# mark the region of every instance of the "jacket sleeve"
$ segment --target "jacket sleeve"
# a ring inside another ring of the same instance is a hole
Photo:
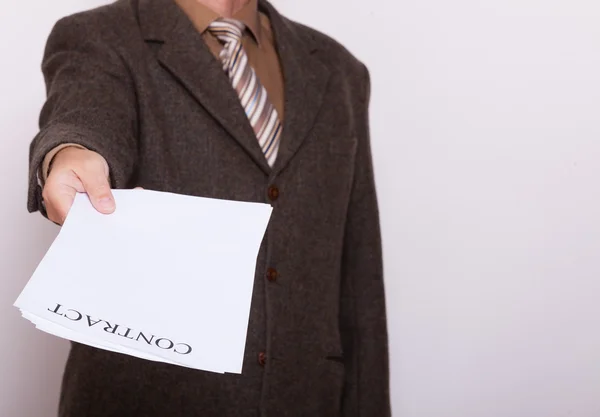
[[[89,18],[81,15],[75,15],[61,20],[53,28],[47,43],[42,66],[47,92],[47,99],[40,114],[40,131],[30,145],[28,208],[30,212],[40,210],[44,215],[40,169],[45,156],[57,146],[67,143],[76,144],[100,153],[109,163],[113,188],[125,188],[133,172],[137,149],[137,110],[135,89],[128,69],[112,45],[116,42],[108,35],[95,28]]]
[[[368,110],[370,95],[370,84],[368,72],[365,67],[358,116],[358,140],[352,192],[348,209],[343,252],[340,322],[346,369],[346,379],[343,403],[344,417],[390,417],[388,344],[381,244],[379,217],[370,145]]]

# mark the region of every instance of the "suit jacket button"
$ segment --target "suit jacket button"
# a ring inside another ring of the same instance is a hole
[[[268,196],[271,201],[275,201],[279,198],[280,192],[277,186],[270,186],[268,190]]]
[[[258,355],[258,363],[262,366],[264,367],[266,363],[266,353],[264,352],[260,352]]]
[[[278,276],[278,272],[277,270],[273,268],[269,268],[267,271],[266,277],[268,281],[273,282],[274,282],[277,280]]]

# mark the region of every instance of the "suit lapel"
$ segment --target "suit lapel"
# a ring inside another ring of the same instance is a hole
[[[285,117],[279,153],[273,169],[272,175],[277,175],[288,165],[308,135],[314,124],[317,115],[320,109],[330,75],[328,68],[312,54],[314,50],[311,45],[299,37],[290,21],[281,16],[267,0],[260,0],[260,7],[269,17],[273,30],[277,49],[283,71],[285,83]]]
[[[327,67],[312,54],[314,50],[296,32],[291,22],[281,16],[267,0],[260,0],[260,9],[269,15],[285,80],[285,117],[279,153],[273,169],[269,167],[250,124],[238,98],[220,64],[214,57],[189,19],[173,0],[139,0],[140,25],[145,41],[161,44],[158,53],[158,60],[239,143],[266,174],[277,175],[285,168],[296,153],[312,128],[321,106],[330,74]]]
[[[161,43],[157,57],[160,62],[230,134],[245,150],[266,174],[271,171],[259,145],[254,132],[241,105],[238,97],[222,68],[221,64],[212,54],[191,21],[173,0],[140,0],[140,25],[146,41]]]

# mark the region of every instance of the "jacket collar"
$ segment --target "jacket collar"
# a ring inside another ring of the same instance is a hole
[[[266,14],[270,20],[284,76],[285,116],[279,154],[273,170],[269,167],[238,98],[222,68],[221,64],[210,52],[197,29],[182,9],[172,0],[139,0],[138,11],[141,31],[146,42],[161,43],[157,57],[160,62],[174,77],[180,81],[197,100],[238,142],[266,174],[277,175],[288,165],[310,132],[321,107],[329,77],[329,69],[313,54],[318,48],[318,42],[298,30],[298,25],[285,18],[266,0],[259,0],[258,8]]]

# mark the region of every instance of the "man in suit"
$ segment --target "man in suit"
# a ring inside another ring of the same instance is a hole
[[[369,81],[367,69],[338,43],[322,34],[283,17],[265,0],[119,0],[114,4],[61,19],[50,34],[42,66],[49,94],[40,119],[41,130],[31,144],[29,211],[39,210],[56,223],[62,223],[77,192],[87,192],[95,208],[108,215],[117,208],[110,188],[144,188],[199,196],[269,203],[275,208],[258,259],[243,370],[242,375],[221,375],[147,361],[73,343],[64,375],[59,413],[61,417],[191,417],[300,416],[389,417],[388,358],[385,305],[378,212],[370,151],[368,119]],[[227,265],[223,265],[223,275],[214,279],[227,279]]]

